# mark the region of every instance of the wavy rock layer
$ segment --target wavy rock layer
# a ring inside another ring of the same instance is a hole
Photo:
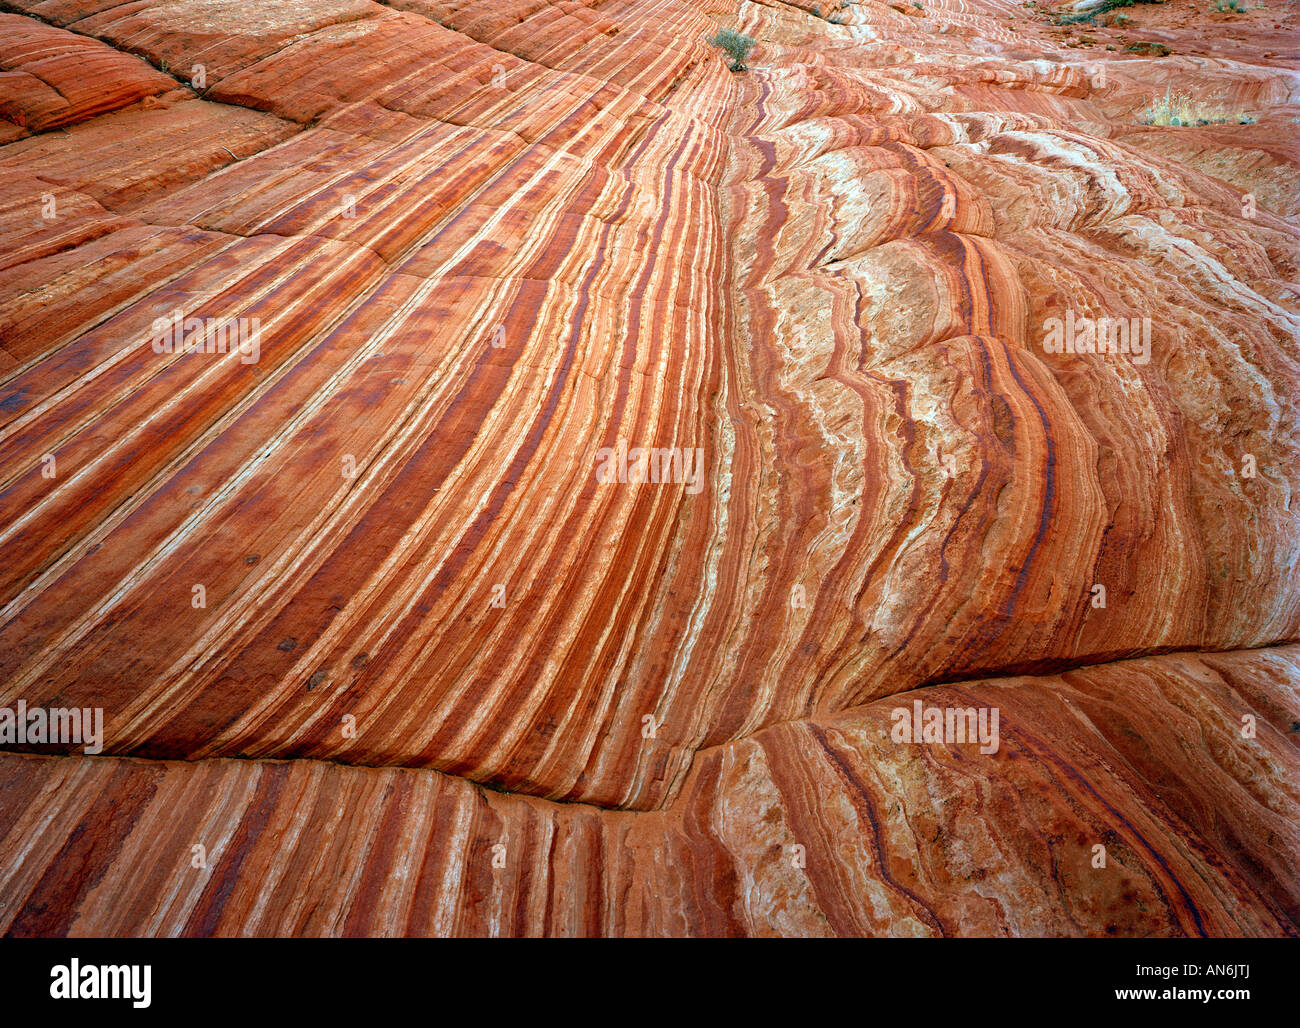
[[[1220,711],[1218,660],[1282,710],[1296,681],[1286,644],[1300,636],[1297,169],[1295,63],[1242,41],[1210,60],[1195,21],[1133,8],[1149,47],[1112,25],[1087,45],[1040,12],[999,1],[829,6],[720,0],[344,0],[288,6],[233,0],[5,0],[0,68],[0,705],[103,707],[106,755],[203,764],[7,758],[5,774],[49,793],[73,831],[75,782],[165,797],[179,847],[201,821],[236,831],[241,796],[298,824],[353,920],[299,923],[291,901],[226,908],[239,882],[302,879],[265,849],[260,878],[236,862],[208,902],[178,879],[174,912],[138,911],[110,929],[91,898],[10,909],[10,930],[287,931],[1293,932],[1295,837],[1224,796],[1294,797],[1293,735],[1254,764],[1185,724],[1078,728],[1061,710],[1078,674],[1134,716],[1159,692],[1129,659],[1181,650],[1226,654],[1161,658],[1186,707]],[[880,712],[945,689],[1041,697],[1023,716],[1047,734],[972,770],[983,804],[919,822],[914,805],[957,793],[961,770],[873,742]],[[585,891],[533,852],[527,889],[494,915],[451,883],[474,810],[619,854],[570,853]],[[1074,846],[1110,831],[1172,863],[1119,889],[1063,858],[1037,873],[1043,846],[1015,833],[1010,794],[1017,791]],[[382,837],[385,866],[401,867],[424,841],[430,908],[366,885],[362,855],[303,805],[317,793]],[[789,817],[821,841],[818,889],[768,874],[765,856],[715,841],[717,809],[765,840]],[[158,326],[171,320],[254,326],[255,352],[157,352]],[[1255,121],[1178,127],[1141,125],[1135,115],[1171,84]],[[1051,328],[1102,319],[1133,328],[1129,353],[1062,352]],[[1126,734],[1221,783],[1214,800],[1177,798]],[[1007,873],[983,894],[952,868],[988,866],[947,846],[945,832],[1002,846]],[[746,73],[733,76],[703,38],[724,24],[760,40]],[[1107,814],[1071,790],[1109,746],[1130,762],[1096,785]],[[13,874],[73,881],[79,856],[22,857]],[[152,880],[126,850],[100,858],[123,896]],[[636,481],[636,449],[664,450],[663,481]],[[571,912],[532,905],[553,877]],[[980,680],[1052,673],[1021,689]],[[689,865],[660,881],[665,846]],[[627,854],[606,833],[648,840]]]
[[[14,935],[787,934],[816,935],[1222,935],[1297,934],[1300,890],[1292,869],[1300,837],[1300,763],[1294,734],[1300,717],[1300,646],[1245,653],[1156,657],[1082,669],[1055,677],[1003,679],[924,689],[910,697],[928,706],[993,704],[1001,711],[999,752],[983,755],[978,744],[911,746],[894,743],[893,700],[881,700],[825,720],[786,723],[703,753],[671,812],[626,813],[505,795],[429,771],[348,768],[327,763],[208,760],[193,764],[119,759],[0,757],[6,797],[0,817],[0,927]],[[1241,737],[1241,716],[1255,713],[1255,737]]]

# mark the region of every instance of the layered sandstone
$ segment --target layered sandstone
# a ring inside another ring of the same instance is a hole
[[[669,810],[633,813],[505,795],[430,771],[350,768],[325,762],[205,760],[194,764],[123,759],[3,757],[7,811],[0,825],[0,927],[15,935],[759,934],[1259,935],[1293,933],[1300,909],[1293,859],[1300,842],[1300,785],[1294,773],[1300,646],[1238,654],[1154,657],[1082,669],[1053,677],[1004,679],[922,689],[907,698],[924,706],[994,704],[1000,711],[998,752],[985,755],[979,745],[896,746],[890,698],[830,717],[781,724],[699,754],[684,790]],[[1259,711],[1256,738],[1240,738],[1240,713]]]
[[[0,26],[0,341],[0,705],[103,707],[105,757],[42,743],[0,761],[0,918],[10,933],[1296,934],[1298,527],[1296,89],[1293,61],[1243,40],[1216,57],[1187,7],[1132,8],[1143,38],[1172,52],[1129,51],[1131,30],[1103,24],[1086,45],[1042,11],[1003,1],[826,5],[697,0],[329,2],[7,0]],[[912,703],[1002,711],[1001,748],[895,743],[889,713]],[[256,352],[157,353],[157,324],[177,318],[256,325]],[[1148,327],[1142,353],[1048,352],[1047,326],[1101,319]],[[1170,87],[1213,98],[1254,123],[1144,126],[1135,114]],[[600,480],[602,462],[637,446],[684,454],[687,472],[666,483]],[[748,73],[732,74],[703,36],[733,26],[759,40]]]

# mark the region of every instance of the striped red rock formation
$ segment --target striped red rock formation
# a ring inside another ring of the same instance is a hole
[[[7,142],[19,134],[38,133],[126,107],[140,100],[173,91],[176,82],[138,58],[123,53],[99,41],[55,28],[17,15],[0,13],[0,100],[0,115],[7,123],[0,138]]]
[[[687,0],[411,0],[279,6],[232,0],[5,0],[0,34],[0,456],[0,707],[103,707],[103,756],[47,741],[0,760],[0,919],[11,934],[661,934],[1297,934],[1295,641],[1300,635],[1297,222],[1297,81],[1291,64],[1241,45],[1221,61],[1198,55],[1195,25],[1160,24],[1166,58],[1070,44],[1047,14],[999,1],[829,5]],[[890,711],[913,704],[1002,711],[998,752],[891,742]],[[1172,84],[1255,122],[1161,127],[1137,119]],[[734,26],[759,40],[747,73],[731,74],[704,36]],[[1122,352],[1074,352],[1099,322]],[[227,352],[182,352],[195,330]],[[213,852],[207,870],[188,866],[192,845]]]
[[[682,793],[668,811],[629,813],[500,794],[433,772],[352,768],[316,761],[169,761],[3,756],[6,802],[0,824],[0,927],[13,935],[791,934],[810,935],[1225,935],[1294,934],[1300,908],[1293,856],[1300,841],[1300,782],[1295,737],[1300,646],[1245,653],[1157,657],[1083,668],[1054,677],[1002,679],[918,690],[899,708],[996,705],[999,750],[985,755],[979,742],[913,746],[894,743],[897,699],[882,699],[831,718],[782,723],[741,741],[703,750]],[[1250,710],[1259,718],[1254,738],[1241,738],[1240,717]]]

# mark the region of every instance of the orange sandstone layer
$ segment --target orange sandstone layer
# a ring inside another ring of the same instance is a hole
[[[72,775],[157,776],[188,796],[283,778],[289,807],[327,779],[352,817],[368,817],[379,780],[545,818],[587,816],[597,825],[677,823],[723,775],[717,761],[785,741],[816,765],[810,734],[947,683],[1055,671],[1160,653],[1280,647],[1300,637],[1297,164],[1295,61],[1241,44],[1211,60],[1178,18],[1164,29],[1169,56],[1070,42],[1045,13],[1005,1],[824,5],[698,0],[398,0],[281,5],[232,0],[2,0],[0,20],[0,676],[0,705],[103,707],[106,754],[200,764],[6,760],[37,782]],[[695,922],[682,910],[573,914],[570,931],[906,931],[913,922],[855,896],[851,859],[817,915]],[[1191,931],[1180,899],[1150,924],[1081,878],[1091,915],[1058,898],[965,918],[939,898],[928,931]],[[1253,874],[1185,902],[1207,910],[1206,933],[1292,931],[1296,864],[1260,859]],[[1136,115],[1171,86],[1252,115],[1254,124],[1143,126]],[[156,352],[157,328],[175,319],[257,327],[244,353]],[[1134,327],[1141,353],[1048,352],[1049,328],[1102,319]],[[403,920],[374,899],[357,931],[489,930],[449,898],[442,913]],[[1222,805],[1226,823],[1163,826],[1170,854],[1186,830],[1273,853],[1278,837]],[[1232,763],[1222,792],[1291,790],[1294,765]],[[747,73],[733,75],[703,38],[723,24],[759,40]],[[634,448],[663,449],[666,483],[602,480]],[[1098,795],[1132,818],[1180,801],[1108,780]],[[663,885],[636,863],[598,871],[610,895]],[[727,802],[761,816],[768,786],[735,784]],[[876,794],[923,788],[929,772],[914,760]],[[937,876],[949,855],[936,834],[909,844]],[[343,879],[363,873],[348,842],[324,836]],[[254,919],[216,906],[198,923],[252,931]],[[219,761],[228,757],[382,766],[388,771]],[[120,931],[200,930],[140,914]],[[491,930],[542,931],[546,923],[521,914]],[[884,769],[902,758],[868,747],[858,759]],[[1046,773],[1021,783],[1031,794],[1064,787]],[[723,887],[690,870],[692,895]],[[175,829],[194,834],[200,799]],[[404,841],[385,860],[417,860]]]
[[[312,761],[277,762],[212,759],[189,764],[109,758],[0,757],[0,929],[11,935],[959,935],[1295,935],[1300,932],[1300,885],[1293,872],[1300,839],[1299,647],[1123,661],[1046,678],[1010,678],[922,689],[897,703],[997,707],[999,750],[986,755],[978,743],[916,746],[893,742],[895,699],[879,700],[829,718],[781,724],[700,754],[682,795],[670,811],[629,813],[497,793],[432,771],[356,768]],[[1246,712],[1258,718],[1253,739],[1239,731]]]

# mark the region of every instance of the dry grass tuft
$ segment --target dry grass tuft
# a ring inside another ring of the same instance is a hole
[[[1168,90],[1166,94],[1152,102],[1138,117],[1138,122],[1145,125],[1168,126],[1192,126],[1229,123],[1242,124],[1254,124],[1257,119],[1243,112],[1233,112],[1218,104],[1201,102],[1184,93],[1175,94]]]

